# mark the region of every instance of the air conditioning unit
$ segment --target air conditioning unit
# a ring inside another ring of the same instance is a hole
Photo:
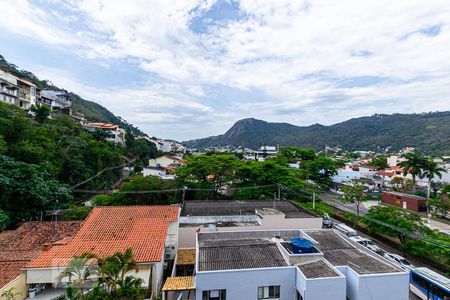
[[[175,258],[175,254],[172,252],[166,252],[165,255],[165,260],[174,260]]]

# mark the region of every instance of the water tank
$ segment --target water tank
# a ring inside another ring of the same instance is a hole
[[[310,240],[298,237],[295,237],[290,240],[292,246],[292,250],[293,254],[306,253],[310,253],[314,252],[314,246],[312,242]]]

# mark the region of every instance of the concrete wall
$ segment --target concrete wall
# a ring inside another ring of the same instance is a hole
[[[352,269],[348,267],[338,267],[337,269],[346,276],[346,292],[349,300],[370,300],[374,299],[391,300],[409,300],[409,278],[407,273],[387,273],[381,274],[359,275]]]
[[[305,277],[297,267],[296,287],[298,292],[302,295],[304,300],[326,299],[329,300],[346,300],[346,279],[344,276],[323,278],[307,279]]]
[[[24,273],[23,273],[2,288],[0,290],[0,296],[4,292],[5,292],[11,289],[13,289],[14,294],[15,293],[21,293],[15,297],[15,300],[21,300],[25,299],[28,295],[28,291],[26,283],[26,277]],[[6,300],[6,297],[0,297],[0,300]]]
[[[280,230],[285,229],[289,230],[310,229],[322,229],[322,218],[286,218],[282,215],[276,215],[283,218],[266,218],[260,219],[256,216],[244,216],[250,220],[254,220],[259,219],[260,225],[248,226],[226,226],[224,227],[216,226],[216,231],[244,231],[267,230]],[[200,232],[211,232],[207,225],[199,225],[197,226],[179,227],[178,242],[180,248],[190,248],[195,247],[195,239],[196,231],[200,229]],[[191,221],[185,218],[192,218],[192,222],[200,222],[200,220],[208,221],[207,223],[215,223],[215,220],[222,220],[223,216],[214,217],[216,216],[197,216],[193,217],[180,217],[180,225],[186,222],[189,224],[198,224],[196,223],[191,223]],[[228,217],[245,217],[243,216],[225,216]]]
[[[296,290],[295,283],[296,267],[286,267],[282,268],[274,268],[243,270],[239,270],[212,272],[198,272],[196,275],[196,299],[202,299],[202,290],[226,289],[226,298],[231,300],[248,299],[257,299],[257,295],[258,287],[265,286],[280,285],[280,300],[295,300]]]

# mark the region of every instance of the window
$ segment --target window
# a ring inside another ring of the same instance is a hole
[[[226,291],[225,289],[221,289],[219,290],[213,290],[203,291],[202,296],[202,300],[225,300],[226,298]]]
[[[280,286],[264,286],[262,287],[258,287],[258,300],[267,299],[279,299],[280,295]]]

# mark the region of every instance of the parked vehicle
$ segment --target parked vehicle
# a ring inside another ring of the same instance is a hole
[[[341,233],[347,236],[347,237],[351,237],[356,236],[358,235],[357,231],[344,224],[340,223],[342,224],[337,224],[332,227]]]
[[[323,218],[322,216],[323,221],[322,223],[325,227],[329,228],[333,227],[333,223],[331,218],[330,217],[327,213],[324,213]]]
[[[443,276],[425,267],[415,268],[416,269],[411,270],[410,275],[410,291],[415,294],[421,299],[425,299],[442,300],[450,299],[450,279]]]
[[[377,246],[374,242],[368,239],[357,235],[358,236],[353,236],[348,239],[350,239],[358,243],[372,251],[376,253],[381,255],[384,253],[382,249]]]
[[[401,256],[393,253],[384,253],[383,257],[397,265],[406,270],[410,270],[416,267],[410,263],[410,262]]]

